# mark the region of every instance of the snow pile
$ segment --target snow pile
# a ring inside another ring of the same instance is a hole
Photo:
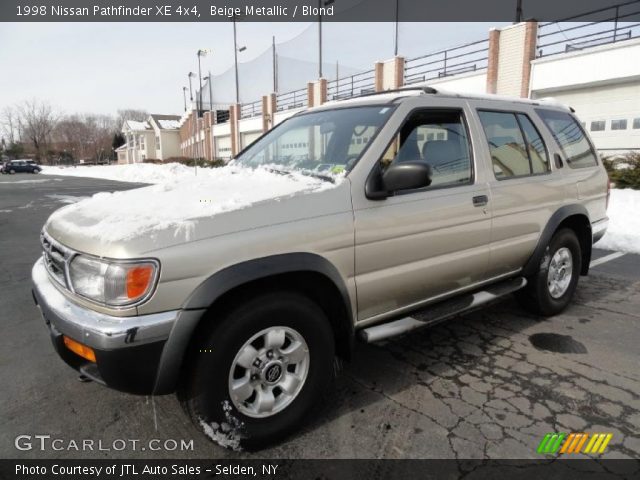
[[[144,232],[155,232],[168,229],[174,230],[174,236],[183,236],[186,240],[190,240],[197,220],[221,213],[244,208],[261,201],[289,196],[299,192],[318,191],[334,187],[335,183],[299,174],[278,174],[265,169],[250,169],[232,166],[213,169],[199,169],[199,175],[186,178],[178,174],[177,179],[147,187],[114,193],[101,192],[90,198],[62,208],[52,214],[49,221],[56,223],[56,228],[109,242],[130,239]],[[174,165],[180,171],[185,167]]]
[[[196,174],[195,168],[176,163],[172,163],[159,165],[147,163],[137,163],[135,164],[99,166],[71,166],[65,167],[43,166],[42,174],[81,177],[87,177],[126,182],[155,183],[159,183],[184,178],[194,178]],[[210,175],[214,172],[212,169],[197,168],[197,175],[198,177]]]
[[[602,239],[594,245],[597,248],[607,249],[624,252],[640,254],[640,191],[629,189],[612,189],[609,205],[607,212],[609,219],[609,225],[606,233]]]
[[[158,120],[158,123],[161,129],[178,129],[180,126],[180,121],[178,120],[169,120],[165,119],[163,120]]]

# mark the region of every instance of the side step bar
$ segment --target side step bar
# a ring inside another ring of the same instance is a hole
[[[359,338],[368,344],[403,334],[409,331],[438,323],[460,313],[477,308],[520,289],[526,286],[527,282],[524,277],[514,278],[493,285],[483,290],[453,298],[415,312],[411,316],[363,329],[358,332]]]

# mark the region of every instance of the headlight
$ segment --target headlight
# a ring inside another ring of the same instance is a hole
[[[133,304],[148,297],[155,285],[158,273],[158,263],[150,260],[123,262],[108,261],[82,255],[78,255],[71,262],[69,268],[69,275],[72,288],[75,293],[88,299],[99,303],[111,306],[123,306]]]

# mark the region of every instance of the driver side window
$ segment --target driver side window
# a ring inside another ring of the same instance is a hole
[[[461,111],[455,110],[423,110],[412,113],[389,146],[380,160],[384,169],[393,163],[410,162],[425,162],[432,168],[432,182],[428,189],[441,187],[454,186],[471,183],[472,177],[471,157],[469,147],[468,135]]]

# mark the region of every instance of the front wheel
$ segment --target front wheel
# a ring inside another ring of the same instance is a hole
[[[516,297],[525,308],[533,313],[545,316],[551,316],[561,313],[569,304],[574,294],[580,273],[582,260],[580,244],[573,230],[569,229],[562,229],[554,234],[546,250],[537,272],[528,278],[528,286],[516,293]]]
[[[333,377],[334,341],[331,327],[322,309],[305,296],[291,292],[274,292],[260,295],[228,310],[215,324],[205,328],[192,354],[189,376],[181,394],[188,412],[197,426],[214,441],[228,448],[259,448],[278,441],[303,424],[310,410],[324,397],[331,386]]]

